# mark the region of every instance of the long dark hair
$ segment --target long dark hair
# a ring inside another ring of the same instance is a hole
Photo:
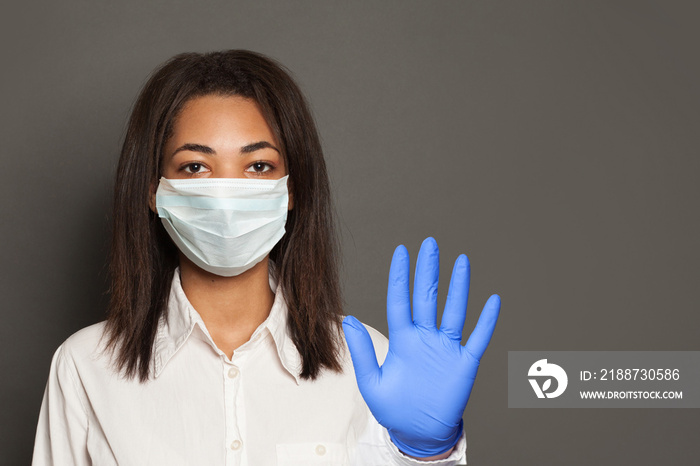
[[[110,267],[111,282],[109,312],[106,328],[108,347],[114,351],[116,367],[130,378],[137,377],[143,382],[149,379],[153,346],[159,322],[165,311],[174,271],[178,263],[178,253],[157,216],[148,207],[149,196],[160,175],[162,149],[171,134],[174,120],[185,103],[193,98],[206,95],[235,95],[256,100],[281,147],[289,175],[289,188],[294,198],[294,208],[288,213],[285,235],[270,253],[289,310],[288,329],[303,361],[300,377],[307,379],[315,379],[323,368],[339,371],[341,298],[338,274],[338,248],[330,200],[330,190],[323,154],[315,124],[301,91],[281,65],[260,54],[241,49],[203,54],[186,53],[175,56],[155,71],[139,95],[130,118],[117,170],[114,194]]]

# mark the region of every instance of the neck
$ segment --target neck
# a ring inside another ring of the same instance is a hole
[[[248,271],[234,277],[222,277],[203,270],[181,254],[180,261],[180,271],[182,286],[187,298],[200,315],[217,347],[231,359],[234,350],[249,340],[253,332],[269,315],[274,299],[274,294],[269,285],[268,267],[269,261],[267,257]]]

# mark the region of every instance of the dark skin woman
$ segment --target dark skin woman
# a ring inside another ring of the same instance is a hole
[[[461,345],[469,283],[469,262],[463,254],[456,260],[441,326],[436,327],[438,251],[434,239],[426,239],[418,256],[412,301],[408,287],[409,257],[403,245],[396,249],[390,271],[387,305],[390,339],[342,314],[337,266],[338,248],[334,230],[328,178],[316,128],[302,94],[282,66],[260,54],[236,50],[206,54],[181,54],[162,65],[145,85],[131,115],[116,177],[112,229],[110,306],[108,320],[82,330],[67,340],[55,354],[39,422],[33,464],[414,464],[433,459],[450,465],[464,457],[465,445],[462,418],[480,360],[492,336],[501,304],[497,295],[490,297],[466,346]]]

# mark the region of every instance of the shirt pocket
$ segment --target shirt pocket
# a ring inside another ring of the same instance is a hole
[[[293,443],[277,444],[276,448],[277,460],[277,466],[343,466],[348,465],[347,452],[344,444],[338,443],[331,443],[319,442],[317,443]]]

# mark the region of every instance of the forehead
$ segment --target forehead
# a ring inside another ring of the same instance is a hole
[[[227,140],[231,142],[241,141],[245,144],[253,140],[267,140],[272,143],[275,139],[273,133],[266,121],[258,104],[253,100],[238,96],[206,95],[191,99],[187,101],[175,119],[169,143],[176,143],[188,138],[186,142],[195,142],[200,143]],[[198,140],[189,140],[193,138]]]

